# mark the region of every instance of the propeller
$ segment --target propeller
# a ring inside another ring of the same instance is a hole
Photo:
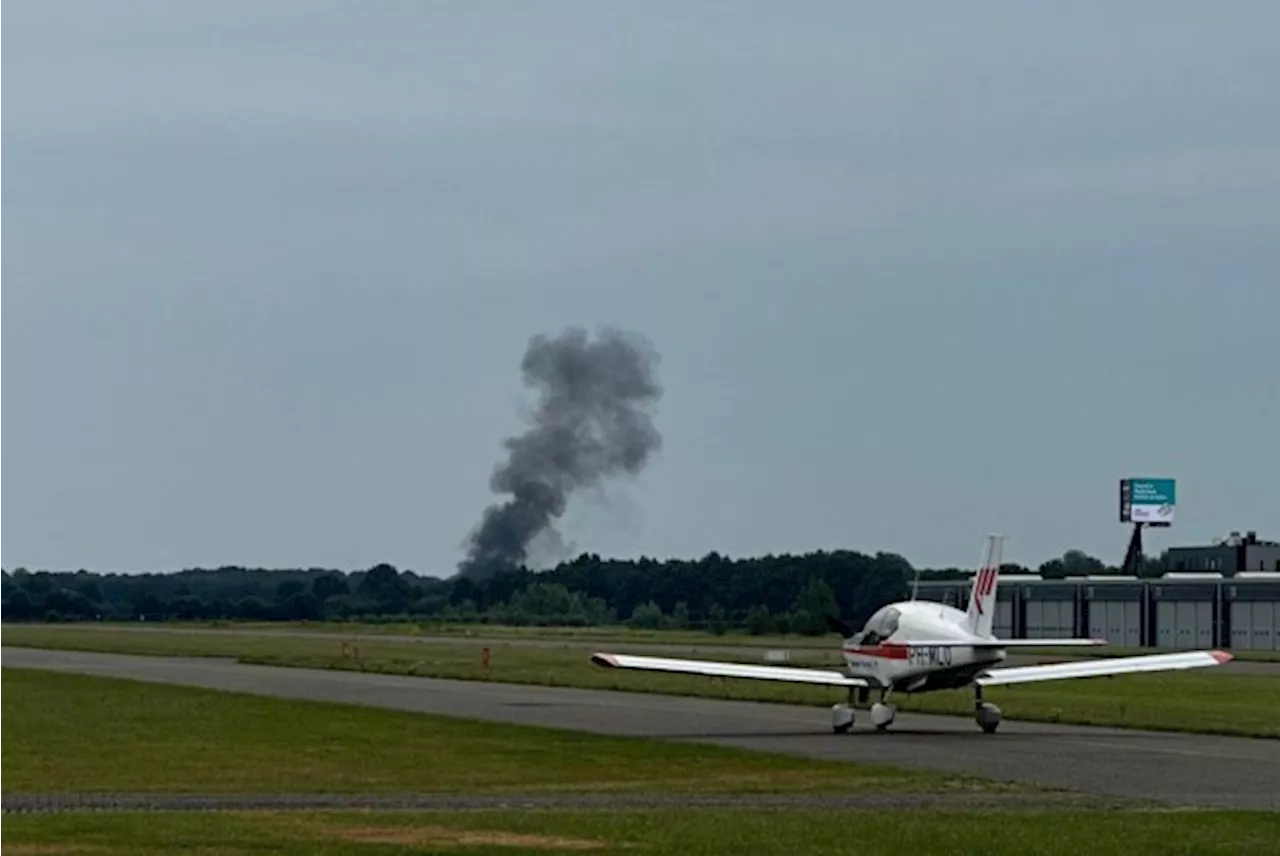
[[[830,629],[841,634],[841,637],[846,639],[851,637],[857,633],[855,629],[838,618],[833,616],[826,616],[826,623]]]

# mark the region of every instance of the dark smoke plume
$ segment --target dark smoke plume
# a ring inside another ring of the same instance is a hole
[[[555,338],[538,335],[531,340],[521,365],[526,386],[536,390],[539,397],[528,432],[504,441],[509,457],[496,467],[489,483],[492,491],[512,497],[489,507],[469,539],[468,555],[459,568],[460,574],[477,580],[525,563],[532,542],[540,536],[558,541],[553,523],[565,512],[569,497],[579,489],[595,487],[606,478],[621,473],[638,474],[662,442],[648,409],[662,394],[654,371],[659,358],[647,339],[618,330],[603,328],[592,342],[584,329],[571,328]]]

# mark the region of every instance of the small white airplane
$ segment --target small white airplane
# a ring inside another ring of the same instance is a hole
[[[1003,538],[994,534],[986,538],[982,563],[974,578],[966,612],[935,602],[912,600],[890,604],[873,613],[860,633],[832,619],[833,626],[845,637],[842,651],[846,666],[843,670],[766,666],[595,652],[590,661],[604,667],[815,684],[849,688],[850,699],[865,703],[871,690],[879,691],[881,700],[870,707],[871,721],[878,730],[886,730],[898,712],[889,699],[893,692],[910,694],[974,686],[976,722],[987,735],[996,731],[1002,717],[999,707],[983,700],[982,691],[986,686],[1216,666],[1232,660],[1231,653],[1209,650],[1087,660],[1020,667],[991,668],[1006,658],[1006,649],[1093,646],[1106,645],[1106,639],[996,639],[992,633]],[[832,709],[832,728],[835,733],[847,733],[855,723],[853,704],[835,704]]]

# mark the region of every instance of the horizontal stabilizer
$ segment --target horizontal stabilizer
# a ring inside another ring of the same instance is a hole
[[[1072,647],[1093,647],[1109,645],[1106,639],[1073,638],[1047,638],[1045,639],[1001,639],[983,643],[982,647],[1017,648]]]
[[[967,640],[945,639],[904,640],[900,642],[895,641],[883,643],[887,645],[898,645],[914,647],[963,647],[985,649],[989,648],[1088,647],[1104,646],[1108,644],[1105,640],[1078,638],[1061,638],[1059,639],[980,639]]]
[[[1217,666],[1233,660],[1232,654],[1221,651],[1193,651],[1185,652],[1087,660],[1031,666],[994,669],[978,676],[975,682],[982,686],[1002,685],[1051,680],[1057,680]]]
[[[701,675],[716,677],[740,678],[851,687],[868,687],[870,683],[865,679],[848,676],[839,671],[753,665],[745,664],[604,653],[595,653],[590,657],[593,663],[601,667],[644,670]]]

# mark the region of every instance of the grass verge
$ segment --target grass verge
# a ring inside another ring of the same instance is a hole
[[[618,642],[683,646],[734,646],[763,648],[826,649],[831,647],[831,637],[790,634],[753,635],[738,631],[717,634],[709,631],[672,629],[650,630],[622,626],[515,626],[475,623],[439,622],[275,621],[241,621],[205,620],[144,623],[136,622],[95,622],[70,625],[145,631],[181,630],[282,632],[297,631],[320,634],[376,636],[444,637],[457,639],[522,640],[542,640],[552,642]],[[55,627],[68,625],[33,623],[13,625],[9,627]]]
[[[571,627],[563,626],[534,627],[438,622],[388,622],[384,623],[327,621],[249,622],[213,621],[176,621],[150,624],[118,622],[72,626],[133,631],[205,631],[273,633],[302,632],[321,635],[434,637],[459,640],[528,641],[590,644],[601,643],[695,647],[728,647],[785,649],[802,654],[830,652],[833,637],[786,634],[752,635],[737,631],[720,634],[697,630],[649,630],[618,626]],[[1080,657],[1118,657],[1178,650],[1109,646],[1084,652],[1070,649],[1021,649],[1019,653],[1064,659]],[[1236,650],[1232,654],[1242,662],[1280,662],[1280,651]],[[27,627],[57,627],[62,625],[31,624]]]
[[[215,853],[258,852],[317,854],[496,852],[508,853],[619,852],[705,856],[752,854],[842,854],[869,848],[880,854],[1001,856],[1005,854],[1124,856],[1135,853],[1186,854],[1272,854],[1280,834],[1280,814],[1259,812],[1013,812],[964,814],[932,811],[832,813],[797,810],[764,813],[738,810],[632,812],[486,812],[463,813],[275,812],[74,814],[46,816],[10,816],[2,829],[6,854],[189,852]]]
[[[669,793],[898,792],[1009,792],[1023,789],[961,776],[813,760],[720,747],[671,743],[475,721],[347,705],[302,701],[24,669],[3,669],[2,716],[11,737],[0,749],[5,791],[30,793],[119,792],[212,793],[493,793],[656,792]]]

